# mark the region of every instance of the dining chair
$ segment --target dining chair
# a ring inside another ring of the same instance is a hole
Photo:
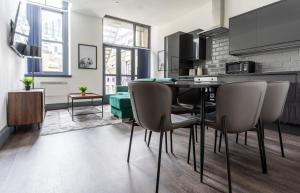
[[[159,188],[160,169],[161,161],[161,155],[163,136],[166,131],[172,131],[179,128],[190,128],[190,133],[193,137],[194,134],[193,129],[193,125],[199,121],[194,117],[188,118],[177,115],[172,115],[171,113],[172,93],[170,89],[167,85],[162,84],[153,82],[141,82],[135,81],[129,83],[129,90],[133,113],[134,117],[134,121],[132,122],[132,126],[129,144],[127,162],[129,162],[132,142],[134,128],[135,126],[135,122],[141,127],[150,131],[160,133],[159,145],[158,162],[156,184],[156,193],[158,192]],[[194,168],[196,168],[195,141],[192,139],[193,147]]]
[[[280,121],[288,94],[290,83],[287,81],[273,81],[267,83],[267,88],[265,97],[260,117],[262,123],[263,135],[264,138],[264,125],[267,124],[272,124],[276,123],[279,137],[281,152],[282,157],[285,157],[282,138]],[[245,146],[247,143],[247,131],[245,134]],[[237,136],[237,143],[238,141],[238,134]]]
[[[211,120],[205,120],[207,125],[215,129],[215,137],[219,129],[224,137],[226,149],[227,174],[228,184],[228,191],[231,193],[232,191],[231,181],[230,162],[230,158],[228,140],[228,134],[234,134],[244,132],[256,128],[259,145],[260,156],[263,173],[267,173],[267,168],[264,148],[264,144],[262,138],[262,131],[261,124],[259,124],[259,118],[261,111],[264,99],[267,86],[267,83],[263,81],[251,81],[247,82],[243,82],[229,83],[223,85],[219,87],[217,91],[216,102],[216,111],[215,118]],[[201,171],[201,182],[203,179],[203,171]],[[204,159],[201,159],[201,165],[204,164]],[[216,137],[215,139],[215,147],[216,145]]]

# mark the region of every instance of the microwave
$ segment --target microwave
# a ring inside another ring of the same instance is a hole
[[[256,63],[252,61],[237,61],[239,62],[234,62],[226,63],[226,74],[233,74],[250,73],[255,73],[256,65]]]

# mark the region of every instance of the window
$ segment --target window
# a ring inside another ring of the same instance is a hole
[[[103,23],[103,40],[105,43],[117,45],[126,46],[133,46],[133,41],[134,37],[133,32],[133,24],[109,18],[104,18]]]
[[[63,71],[63,32],[62,28],[63,14],[59,12],[55,12],[46,10],[42,10],[42,68],[43,72],[58,72],[62,73]]]
[[[148,47],[149,33],[149,29],[148,27],[136,26],[135,34],[136,40],[135,39],[136,43],[136,46],[139,47],[148,48],[149,46]]]
[[[32,6],[39,7],[39,11],[33,11],[33,13],[26,12],[31,16],[27,17],[33,20],[28,22],[34,25],[30,27],[36,31],[35,33],[40,34],[40,39],[36,39],[37,35],[32,36],[33,41],[41,46],[41,57],[42,59],[37,62],[33,62],[29,58],[28,67],[28,73],[31,74],[32,65],[35,65],[36,74],[41,76],[62,75],[69,75],[68,65],[69,67],[68,61],[69,53],[68,46],[68,3],[60,0],[45,0],[47,1],[39,0],[35,0],[32,5],[29,2],[28,6]]]
[[[110,16],[105,16],[103,20],[103,40],[104,44],[117,46],[124,47],[133,47],[146,48],[150,48],[149,44],[150,30],[150,26],[142,25],[144,24],[139,24],[132,22],[120,19],[115,18]]]

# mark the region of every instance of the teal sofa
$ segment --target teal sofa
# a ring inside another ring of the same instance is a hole
[[[133,116],[130,99],[130,96],[128,90],[128,86],[117,86],[116,89],[116,94],[109,97],[109,103],[111,106],[111,113],[115,116],[121,119],[131,119]],[[139,79],[136,81],[155,82],[161,82],[165,83],[176,82],[176,79],[170,78],[164,78],[160,79],[152,78],[148,78],[144,79]]]

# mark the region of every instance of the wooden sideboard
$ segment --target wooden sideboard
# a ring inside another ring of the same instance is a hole
[[[24,125],[30,125],[37,124],[40,129],[40,124],[43,122],[45,113],[45,94],[44,89],[33,89],[28,91],[22,90],[8,93],[7,114],[7,125],[10,127],[14,127]]]

